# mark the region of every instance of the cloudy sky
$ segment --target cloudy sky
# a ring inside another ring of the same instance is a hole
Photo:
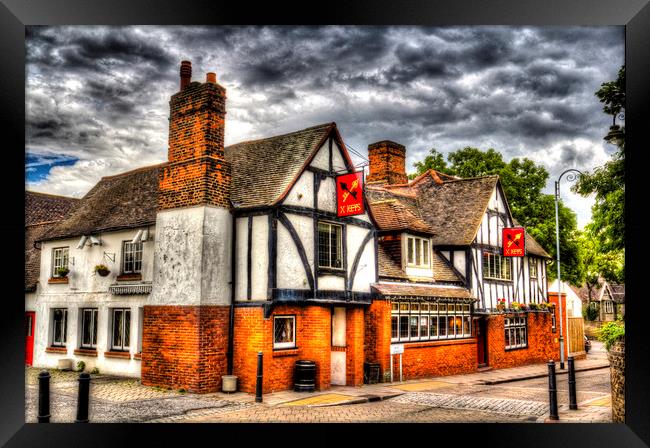
[[[554,181],[565,168],[589,170],[606,162],[615,149],[602,140],[611,123],[594,94],[602,82],[613,80],[624,61],[624,28],[619,26],[597,27],[293,27],[96,27],[29,27],[26,40],[26,185],[29,190],[81,197],[102,177],[167,160],[169,97],[178,90],[180,60],[192,60],[194,81],[205,81],[205,72],[217,72],[217,81],[227,89],[226,145],[288,132],[335,120],[347,145],[367,156],[367,144],[388,138],[407,147],[407,171],[433,147],[445,154],[466,146],[499,150],[507,161],[515,157],[528,157],[545,166],[551,174],[546,191],[552,194]],[[563,182],[562,198],[577,213],[580,227],[589,221],[592,200],[573,195]]]

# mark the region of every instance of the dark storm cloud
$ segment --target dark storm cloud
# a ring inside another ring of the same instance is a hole
[[[179,62],[187,58],[193,63],[193,80],[203,80],[207,71],[216,71],[218,80],[228,91],[226,144],[273,135],[336,120],[345,141],[363,153],[371,142],[389,138],[407,145],[408,168],[434,146],[444,153],[468,146],[496,148],[507,158],[533,155],[553,173],[568,163],[588,169],[605,158],[608,149],[601,139],[611,120],[604,114],[594,93],[602,83],[614,79],[624,59],[624,27],[410,27],[342,26],[186,27],[27,27],[26,150],[32,154],[62,154],[75,164],[54,168],[40,184],[64,193],[90,188],[97,178],[136,166],[165,161],[170,96],[178,90]]]

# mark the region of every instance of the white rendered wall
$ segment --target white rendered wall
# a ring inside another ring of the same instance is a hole
[[[318,193],[318,208],[329,212],[336,213],[336,184],[334,178],[329,177],[321,181]]]
[[[466,255],[464,251],[454,251],[454,255],[453,264],[454,268],[457,270],[464,276],[466,275]]]
[[[240,301],[247,300],[247,257],[248,235],[248,217],[242,217],[236,219],[236,261],[236,281],[235,300]]]
[[[284,199],[283,204],[297,206],[313,208],[313,173],[309,171],[304,171],[292,187],[290,191]]]
[[[267,300],[268,273],[269,264],[268,249],[268,224],[269,220],[267,215],[253,217],[251,259],[251,284],[252,300]]]
[[[277,225],[277,260],[276,264],[277,272],[277,287],[281,289],[309,289],[309,285],[303,264],[296,246],[289,232],[280,221]],[[291,214],[286,214],[287,217],[293,226],[301,241],[304,248],[309,263],[309,267],[313,275],[313,220],[309,217]]]

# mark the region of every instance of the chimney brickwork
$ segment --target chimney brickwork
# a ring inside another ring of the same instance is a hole
[[[369,183],[406,184],[409,181],[405,171],[405,154],[406,150],[404,146],[400,144],[386,140],[374,143],[368,145],[369,161],[369,174],[366,180]]]
[[[192,67],[184,60],[181,69],[181,90],[171,97],[170,104],[170,115],[168,165],[160,172],[158,203],[160,210],[198,205],[214,205],[230,208],[230,200],[231,169],[224,155],[225,89],[216,82],[216,75],[209,73],[205,83],[189,82]]]

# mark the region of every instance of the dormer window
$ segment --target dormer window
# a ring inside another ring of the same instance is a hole
[[[407,266],[428,268],[430,265],[430,243],[429,239],[410,236],[406,236]]]

